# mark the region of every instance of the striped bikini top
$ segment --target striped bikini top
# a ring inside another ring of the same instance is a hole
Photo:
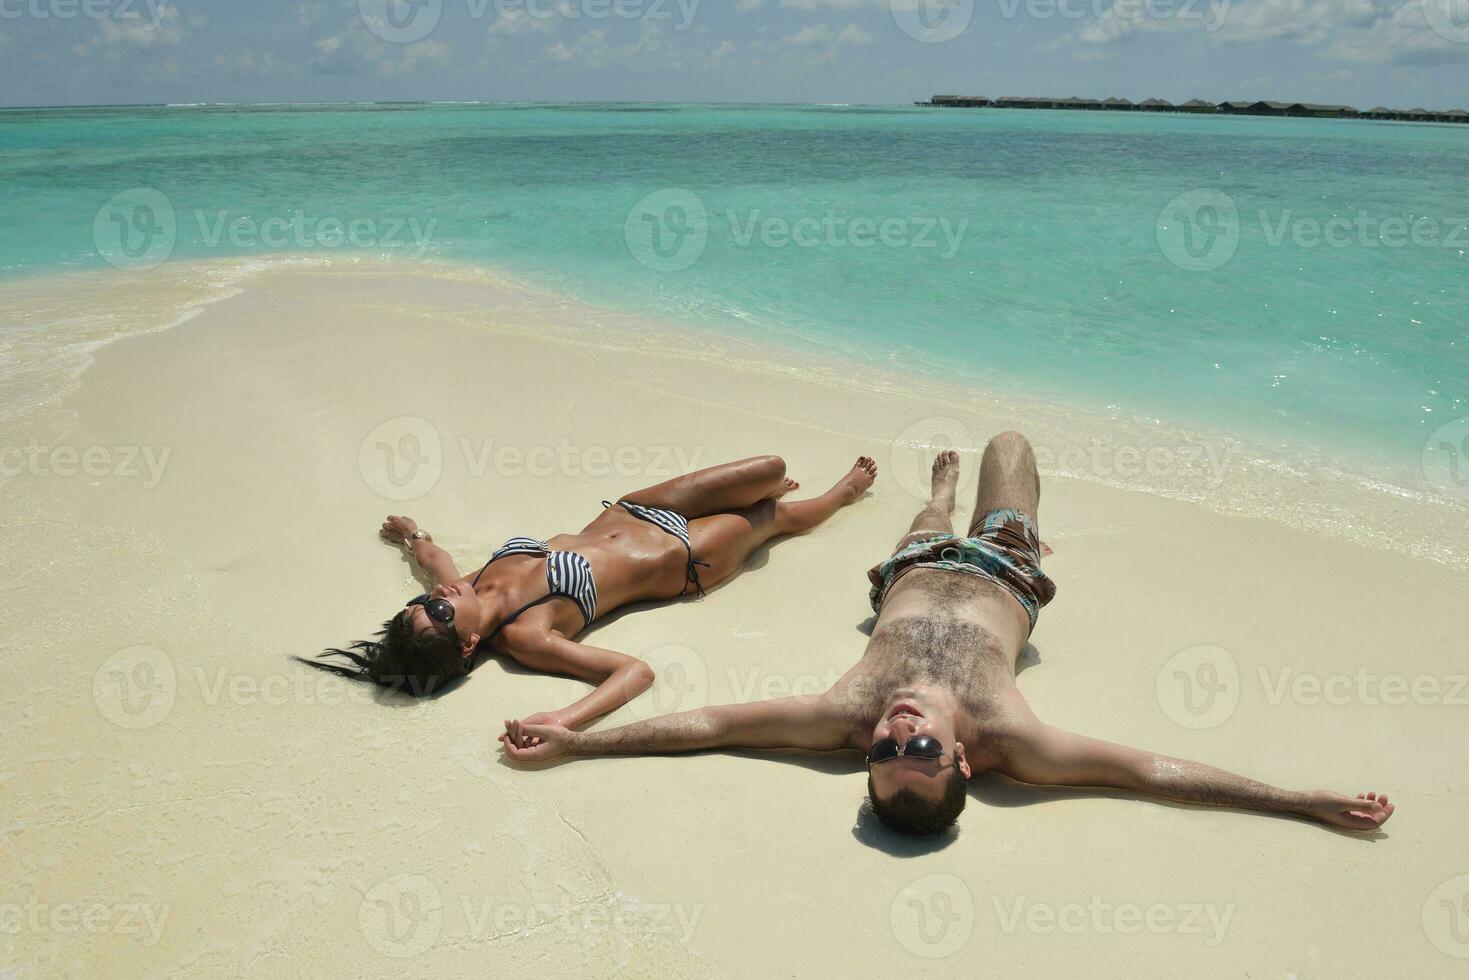
[[[509,540],[495,552],[474,580],[473,586],[490,566],[502,558],[518,555],[545,556],[548,595],[527,604],[505,620],[484,642],[492,640],[528,610],[557,598],[568,598],[576,604],[588,626],[594,621],[597,609],[597,592],[591,566],[586,558],[574,552],[552,551],[547,542],[527,537],[516,537]]]

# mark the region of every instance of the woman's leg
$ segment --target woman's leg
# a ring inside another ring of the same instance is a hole
[[[670,510],[692,520],[704,516],[747,508],[761,501],[775,498],[796,487],[794,483],[785,479],[786,465],[782,457],[772,455],[756,457],[701,470],[624,496],[621,500],[646,506]]]
[[[700,570],[701,583],[707,590],[737,573],[752,552],[774,537],[806,531],[825,521],[840,509],[860,499],[875,479],[877,466],[870,458],[862,457],[846,475],[824,494],[810,500],[791,502],[767,499],[748,507],[695,520],[690,526],[694,558],[709,563],[711,567]]]

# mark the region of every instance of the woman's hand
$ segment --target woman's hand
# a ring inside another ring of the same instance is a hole
[[[575,733],[558,723],[534,723],[533,718],[546,718],[551,716],[542,714],[523,721],[509,720],[505,722],[506,732],[499,736],[507,754],[517,762],[545,762],[566,756],[570,753],[571,741]]]
[[[390,515],[383,524],[380,533],[383,538],[395,544],[403,544],[411,534],[418,530],[418,524],[412,519],[405,516],[394,516]]]

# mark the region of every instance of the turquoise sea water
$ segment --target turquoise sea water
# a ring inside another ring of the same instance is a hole
[[[364,251],[491,264],[596,303],[691,325],[1035,395],[1302,446],[1356,461],[1398,467],[1418,458],[1430,433],[1469,411],[1469,126],[1071,112],[828,107],[378,105],[0,111],[0,280],[67,269],[252,253]]]

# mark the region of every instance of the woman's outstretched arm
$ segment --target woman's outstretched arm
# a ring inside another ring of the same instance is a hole
[[[506,650],[519,662],[529,668],[549,673],[568,675],[595,685],[595,690],[565,708],[531,716],[536,724],[560,725],[570,729],[579,728],[622,706],[648,689],[654,681],[654,671],[644,661],[628,655],[576,642],[553,632],[512,628],[505,633]]]
[[[380,530],[382,538],[407,547],[418,566],[431,576],[436,585],[445,585],[463,579],[449,553],[434,544],[431,537],[412,538],[413,534],[419,530],[417,523],[411,518],[403,516],[389,516]]]

